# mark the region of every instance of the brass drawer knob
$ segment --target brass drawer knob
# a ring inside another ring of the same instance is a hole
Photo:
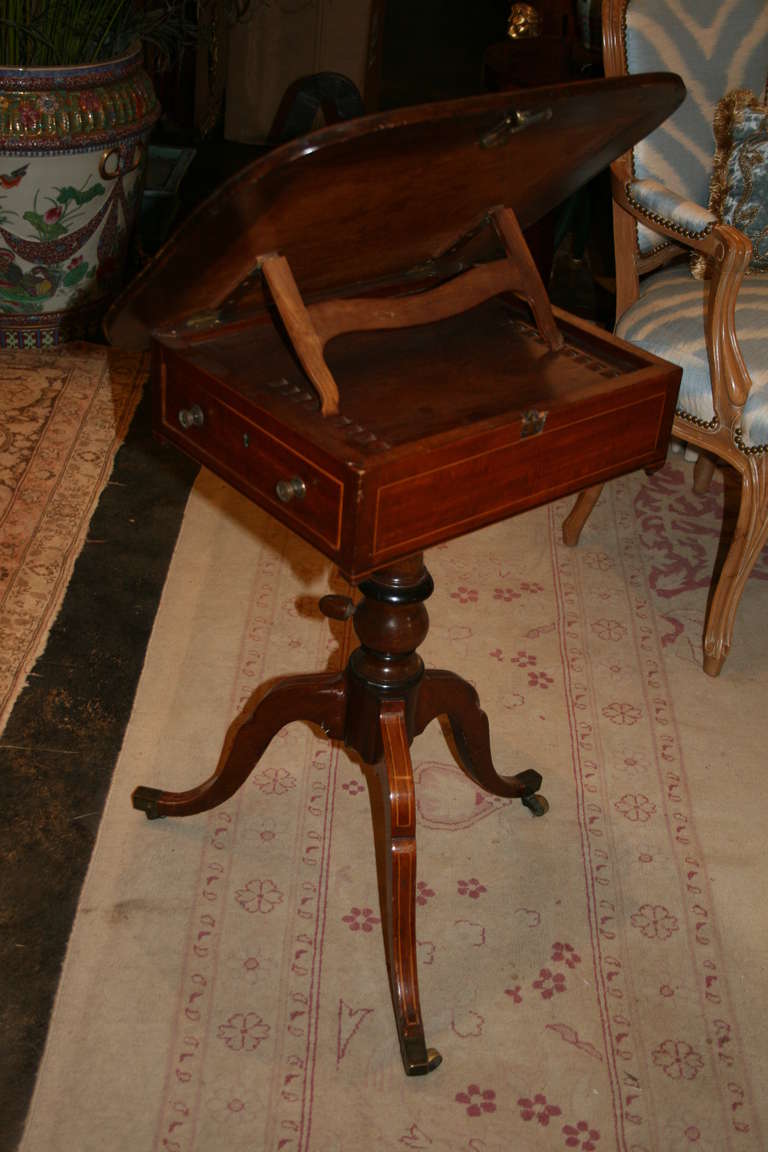
[[[299,476],[295,476],[288,479],[282,479],[277,482],[275,488],[276,494],[279,500],[284,503],[288,503],[295,499],[300,500],[304,498],[306,494],[306,486],[303,480]]]
[[[186,429],[198,426],[202,426],[204,422],[204,414],[199,405],[194,405],[188,409],[181,409],[178,414],[178,420],[182,428]]]

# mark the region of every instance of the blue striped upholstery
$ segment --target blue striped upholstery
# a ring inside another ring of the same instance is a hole
[[[648,178],[641,180],[633,180],[628,185],[627,192],[631,200],[645,211],[662,217],[671,224],[697,235],[703,235],[717,223],[717,217],[711,212],[695,202],[683,198],[658,181]]]
[[[617,336],[678,364],[684,369],[678,401],[679,410],[709,422],[714,416],[708,363],[703,333],[710,282],[692,279],[686,262],[648,276],[641,281],[639,299],[624,314],[616,329]],[[742,352],[752,380],[752,389],[743,413],[741,427],[746,445],[768,444],[768,273],[745,279],[740,289],[737,306],[736,330]]]
[[[625,48],[628,72],[669,71],[680,73],[688,91],[683,104],[664,124],[634,148],[635,175],[639,178],[653,177],[686,199],[707,205],[714,148],[712,124],[715,106],[727,90],[746,87],[759,96],[764,90],[768,60],[768,3],[764,0],[642,0],[636,4],[631,0],[627,4]],[[659,236],[641,225],[637,230],[641,253],[659,245]]]

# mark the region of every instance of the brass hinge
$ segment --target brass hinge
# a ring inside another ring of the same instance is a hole
[[[530,110],[518,110],[510,111],[505,118],[481,137],[479,141],[480,146],[484,148],[497,147],[506,143],[509,137],[552,118],[552,107],[547,107],[536,111]]]
[[[188,329],[195,329],[215,327],[222,323],[220,315],[217,311],[207,311],[193,316],[187,319],[183,326]]]

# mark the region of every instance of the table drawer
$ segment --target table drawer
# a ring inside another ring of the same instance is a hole
[[[316,538],[335,551],[340,545],[344,485],[341,480],[210,392],[198,380],[176,377],[163,366],[160,376],[161,398],[160,430],[193,457],[232,483],[302,535]]]
[[[653,385],[636,399],[628,388],[595,411],[576,411],[558,426],[550,420],[541,433],[522,439],[514,426],[489,441],[475,439],[462,449],[415,474],[381,484],[378,488],[372,552],[377,565],[410,548],[423,548],[560,497],[635,468],[660,464],[666,448],[669,409],[667,391]]]

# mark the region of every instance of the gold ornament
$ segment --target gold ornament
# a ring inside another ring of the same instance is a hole
[[[512,39],[534,37],[541,35],[541,18],[539,12],[531,4],[523,3],[514,3],[511,7],[508,19],[508,36]]]

